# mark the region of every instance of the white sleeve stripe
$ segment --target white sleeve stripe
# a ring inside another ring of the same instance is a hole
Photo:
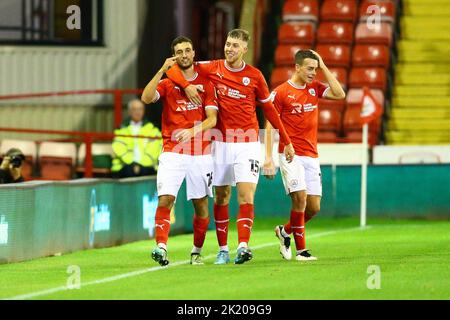
[[[153,101],[152,100],[153,103],[157,102],[160,98],[160,94],[156,89],[155,93],[155,97]]]
[[[321,98],[326,97],[327,92],[331,89],[330,88],[329,85],[324,91],[322,94]]]
[[[272,96],[270,94],[269,97],[265,99],[261,100],[258,100],[259,102],[264,103],[268,102],[272,100]]]
[[[219,108],[217,106],[213,105],[209,105],[205,106],[205,109],[212,109],[219,110]]]

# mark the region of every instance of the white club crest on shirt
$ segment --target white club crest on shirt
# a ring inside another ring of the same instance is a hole
[[[311,88],[310,90],[309,88],[309,94],[313,96],[316,96],[316,92],[315,89]]]
[[[245,86],[248,86],[250,83],[250,79],[247,77],[243,77],[242,82]]]

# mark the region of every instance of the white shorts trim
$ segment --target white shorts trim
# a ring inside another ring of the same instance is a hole
[[[299,156],[295,155],[292,162],[288,163],[284,155],[280,153],[279,156],[280,166],[283,182],[285,188],[286,194],[289,194],[297,191],[306,190],[308,195],[313,195],[322,196],[322,180],[319,159],[305,156]]]
[[[186,179],[186,192],[187,200],[204,198],[206,196],[212,197],[213,163],[212,155],[188,155],[169,152],[163,152],[159,158],[159,165],[157,175],[157,188],[158,196],[165,195],[172,195],[176,197],[184,179]]]

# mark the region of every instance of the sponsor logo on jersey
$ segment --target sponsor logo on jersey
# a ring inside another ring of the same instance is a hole
[[[226,86],[222,84],[218,84],[216,87],[218,94],[223,96],[227,96],[232,98],[241,99],[241,98],[245,99],[246,97],[246,95],[241,94],[239,90],[229,88]]]
[[[303,104],[297,103],[292,103],[293,111],[292,109],[291,114],[298,114],[304,112],[310,112],[314,111],[317,107],[317,105],[314,105],[310,103],[302,105]]]
[[[296,98],[296,96],[294,95],[288,95],[288,98],[295,100]]]
[[[176,110],[178,112],[186,111],[195,110],[199,108],[199,106],[194,104],[190,102],[188,102],[184,100],[177,100],[176,102],[178,106]]]
[[[302,113],[302,106],[303,108],[302,104],[298,103],[293,103],[291,104],[293,107],[293,111],[292,109],[291,114],[298,114]]]
[[[250,83],[250,79],[247,77],[243,77],[242,82],[245,86],[248,86]]]
[[[313,105],[312,103],[307,103],[309,104],[304,104],[303,107],[304,112],[309,112],[314,111],[317,107],[317,105]]]

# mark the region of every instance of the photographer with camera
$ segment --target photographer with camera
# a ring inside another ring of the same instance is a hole
[[[14,183],[25,182],[21,172],[22,170],[22,164],[25,159],[25,157],[21,150],[15,148],[11,148],[13,149],[8,150],[3,159],[0,166],[0,184]]]

